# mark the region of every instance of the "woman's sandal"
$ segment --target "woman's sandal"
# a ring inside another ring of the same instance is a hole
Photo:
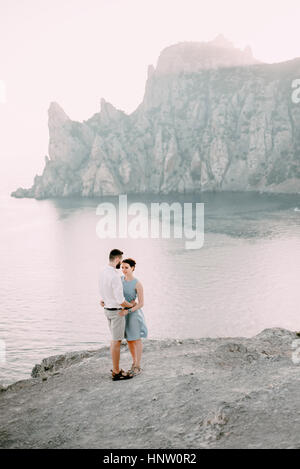
[[[114,373],[112,370],[112,380],[114,381],[119,380],[123,380],[133,378],[134,375],[132,373],[128,372],[125,372],[122,368],[119,373]]]
[[[132,366],[130,370],[130,372],[131,372],[135,375],[137,375],[141,373],[141,367],[136,366]]]

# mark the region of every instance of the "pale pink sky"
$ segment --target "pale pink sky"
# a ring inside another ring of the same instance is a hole
[[[44,163],[44,155],[48,153],[47,109],[51,101],[57,101],[73,120],[85,120],[98,111],[101,97],[130,114],[142,100],[148,64],[156,64],[159,53],[165,47],[181,41],[207,41],[222,33],[238,47],[251,46],[255,57],[266,62],[277,62],[299,57],[300,31],[299,25],[300,11],[300,0],[98,0],[0,0],[0,79],[6,82],[7,99],[5,104],[0,103],[0,142],[1,174],[7,174],[10,190],[20,185],[31,185],[33,176],[42,170]]]

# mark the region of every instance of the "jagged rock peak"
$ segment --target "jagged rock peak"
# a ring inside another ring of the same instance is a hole
[[[107,102],[104,98],[101,98],[101,108],[100,117],[102,122],[104,123],[108,123],[113,120],[117,120],[118,119],[125,114],[124,112],[114,107],[111,103]]]
[[[53,119],[58,120],[62,122],[70,119],[69,117],[62,108],[57,102],[51,102],[49,107],[48,112],[49,120],[55,118]]]
[[[216,38],[209,42],[207,42],[218,47],[228,48],[230,49],[234,49],[234,43],[225,38],[223,34],[219,34]]]
[[[176,74],[182,72],[192,73],[193,72],[198,72],[204,69],[213,69],[225,67],[242,66],[260,63],[252,54],[251,48],[248,46],[243,50],[235,47],[233,43],[228,40],[222,35],[218,35],[214,40],[206,42],[181,42],[168,47],[163,50],[160,55],[158,60],[155,75]]]

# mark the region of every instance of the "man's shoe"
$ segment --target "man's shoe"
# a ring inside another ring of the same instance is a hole
[[[112,380],[114,381],[119,380],[123,380],[133,378],[134,375],[128,372],[126,372],[122,369],[118,372],[120,373],[114,373],[112,370]]]

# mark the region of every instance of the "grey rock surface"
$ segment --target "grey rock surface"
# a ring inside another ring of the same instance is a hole
[[[145,341],[142,373],[131,380],[120,382],[113,382],[110,377],[110,359],[108,347],[92,351],[70,353],[48,358],[34,368],[32,374],[33,378],[15,383],[0,391],[0,409],[1,417],[0,448],[300,448],[300,367],[293,360],[293,344],[297,337],[296,333],[277,328],[266,330],[252,338],[207,338],[201,339]],[[128,369],[131,363],[130,356],[126,346],[122,346],[121,365]]]
[[[49,153],[42,175],[35,177],[33,185],[30,189],[19,188],[11,194],[16,197],[26,197],[45,198],[77,195],[88,197],[126,193],[157,193],[213,191],[253,191],[291,193],[300,193],[300,105],[292,101],[292,81],[300,77],[300,58],[280,63],[268,64],[260,63],[254,58],[249,47],[242,51],[236,48],[221,35],[213,41],[201,43],[187,42],[176,44],[163,50],[158,60],[157,67],[149,66],[143,101],[133,113],[128,115],[101,99],[101,111],[82,123],[72,121],[57,103],[51,103],[49,110]]]

